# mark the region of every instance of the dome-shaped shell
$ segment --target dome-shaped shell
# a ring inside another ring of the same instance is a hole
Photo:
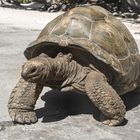
[[[29,45],[31,46],[25,50],[25,56],[29,59],[37,55],[37,51],[42,49],[42,46],[46,45],[47,48],[51,43],[55,43],[64,48],[66,47],[70,47],[70,45],[77,45],[75,46],[78,50],[83,49],[88,51],[98,59],[111,66],[115,70],[125,76],[129,71],[136,71],[133,73],[137,73],[138,69],[139,69],[136,63],[138,56],[138,48],[136,44],[134,39],[126,27],[122,24],[120,20],[116,19],[112,14],[103,8],[96,6],[92,6],[90,7],[81,7],[75,8],[59,16],[53,20],[48,24],[46,26],[42,31],[39,36],[34,42]]]

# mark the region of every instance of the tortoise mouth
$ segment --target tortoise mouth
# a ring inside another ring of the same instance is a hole
[[[30,82],[35,83],[39,82],[41,78],[41,75],[39,75],[41,74],[35,75],[31,77],[25,77],[27,78],[23,77],[26,81]]]

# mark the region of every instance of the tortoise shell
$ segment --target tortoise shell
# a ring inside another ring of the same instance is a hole
[[[82,62],[86,59],[91,59],[91,54],[95,58],[101,62],[108,65],[108,66],[122,75],[127,75],[133,72],[134,77],[131,79],[135,79],[139,73],[138,57],[138,48],[134,39],[131,34],[125,26],[120,20],[115,18],[112,14],[103,8],[98,6],[91,6],[87,7],[78,7],[64,13],[60,15],[56,18],[47,24],[38,37],[35,41],[30,44],[30,47],[25,50],[25,55],[27,59],[29,59],[38,55],[42,52],[45,51],[51,52],[51,54],[56,55],[59,49],[64,50],[68,47],[71,51],[74,50],[73,52],[75,57],[77,54],[77,59],[81,53],[83,57]]]

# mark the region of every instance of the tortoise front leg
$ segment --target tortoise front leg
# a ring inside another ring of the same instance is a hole
[[[94,72],[92,72],[88,74],[85,82],[85,86],[86,92],[89,97],[91,100],[95,105],[102,113],[102,118],[101,118],[102,123],[107,125],[112,126],[118,125],[123,121],[126,110],[125,111],[125,106],[122,100],[118,94],[116,92],[108,83],[104,75],[100,73],[96,72],[92,71]]]
[[[13,121],[16,122],[23,124],[28,124],[37,122],[37,118],[35,113],[34,111],[34,107],[39,96],[43,88],[43,86],[35,83],[31,83],[26,81],[22,78],[21,77],[19,81],[13,90],[10,96],[8,104],[8,108],[9,114]]]

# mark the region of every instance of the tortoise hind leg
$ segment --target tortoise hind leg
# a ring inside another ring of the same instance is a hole
[[[125,111],[125,106],[123,102],[119,96],[114,89],[110,86],[106,80],[106,79],[103,74],[96,72],[92,71],[94,72],[89,73],[87,76],[85,83],[85,89],[87,94],[96,107],[102,112],[102,116],[106,116],[101,118],[102,123],[107,125],[112,126],[118,125],[123,121],[126,110]]]
[[[42,85],[38,85],[34,83],[27,82],[22,78],[21,77],[19,81],[13,90],[10,96],[8,104],[8,108],[9,114],[13,121],[16,122],[23,124],[28,124],[37,122],[37,118],[35,113],[34,111],[34,107],[37,100],[43,88],[43,86]]]

